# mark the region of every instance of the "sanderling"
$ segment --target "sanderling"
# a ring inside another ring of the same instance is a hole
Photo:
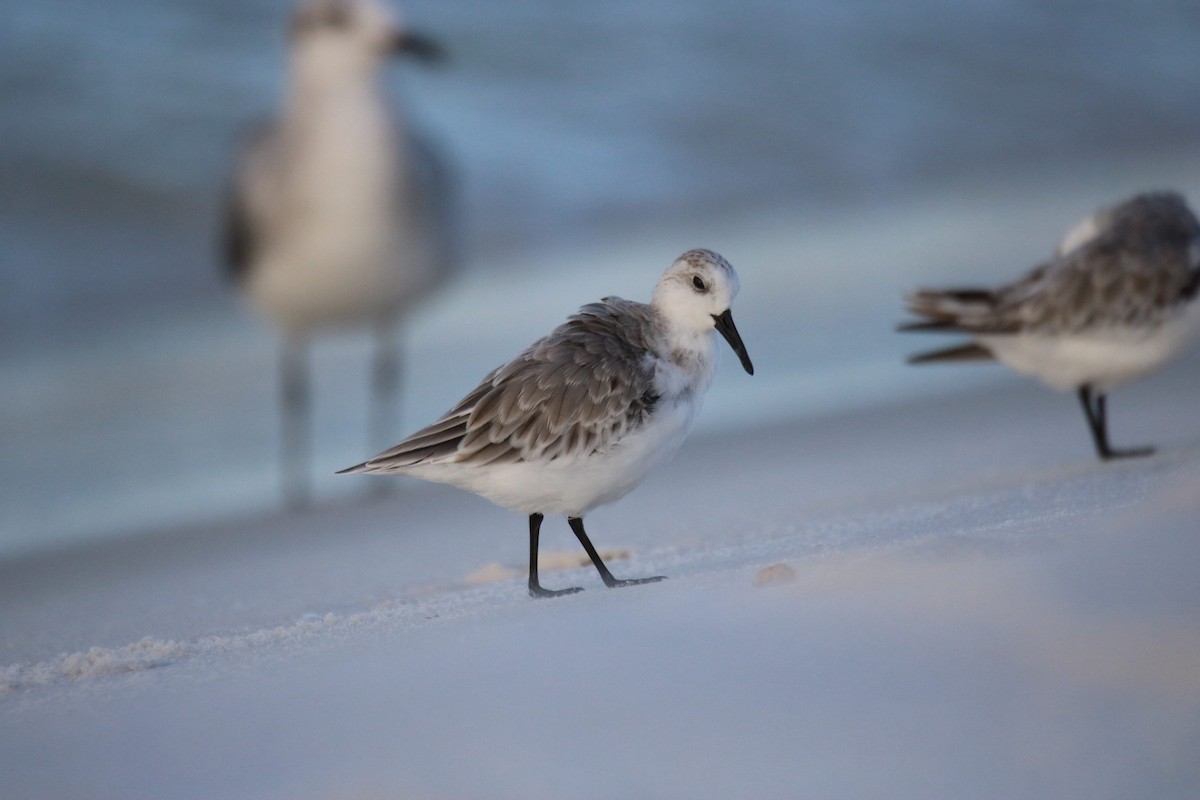
[[[374,399],[372,441],[388,441],[396,434],[391,423],[399,381],[399,353],[396,330],[403,311],[448,276],[455,264],[451,182],[446,162],[428,140],[415,135],[390,108],[377,81],[387,56],[408,53],[428,61],[440,58],[441,50],[432,40],[406,29],[376,0],[306,0],[296,10],[290,26],[289,85],[280,119],[255,130],[238,161],[225,218],[224,247],[228,270],[257,309],[282,332],[281,363],[284,493],[291,505],[307,499],[309,388],[307,339],[316,329],[349,324],[370,324],[378,335],[373,369]]]
[[[615,580],[584,531],[583,518],[587,511],[625,496],[653,467],[675,453],[690,429],[715,371],[714,331],[724,336],[750,375],[754,369],[732,318],[730,305],[740,286],[735,270],[720,254],[699,248],[684,253],[661,275],[649,305],[612,297],[588,305],[508,363],[488,374],[480,384],[440,419],[372,459],[338,473],[396,473],[456,486],[480,495],[501,506],[529,515],[530,554],[528,588],[532,596],[552,596],[581,590],[577,587],[555,591],[542,588],[538,579],[538,537],[544,514],[563,514],[607,586],[612,587],[655,581],[662,577]]]
[[[1154,371],[1181,352],[1200,330],[1200,224],[1180,195],[1173,193],[1143,194],[1087,218],[1069,231],[1052,259],[1014,282],[996,289],[920,290],[907,297],[908,309],[926,320],[902,325],[900,330],[961,332],[972,335],[971,343],[912,356],[909,363],[995,359],[1021,374],[1030,376],[1057,390],[1077,391],[1100,459],[1148,455],[1154,448],[1117,450],[1109,446],[1105,396],[1116,387]]]

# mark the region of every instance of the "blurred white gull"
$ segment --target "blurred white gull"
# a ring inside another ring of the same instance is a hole
[[[392,441],[400,361],[397,327],[406,309],[447,278],[456,265],[452,186],[445,161],[429,143],[415,135],[385,99],[378,76],[389,56],[409,54],[430,62],[441,57],[440,48],[430,40],[401,26],[398,19],[376,0],[306,0],[296,10],[289,29],[289,83],[281,116],[253,133],[236,164],[225,221],[224,246],[227,269],[254,308],[278,329],[282,337],[281,361],[283,473],[284,499],[293,506],[308,499],[310,390],[308,347],[312,333],[335,326],[362,325],[372,326],[378,338],[373,370],[372,441]]]

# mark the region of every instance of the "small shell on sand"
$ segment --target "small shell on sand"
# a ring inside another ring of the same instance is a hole
[[[790,583],[796,579],[797,574],[794,568],[784,563],[776,563],[761,569],[755,576],[753,580],[753,586],[758,587]]]

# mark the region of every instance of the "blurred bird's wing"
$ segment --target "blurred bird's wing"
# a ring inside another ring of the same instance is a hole
[[[226,277],[235,282],[242,282],[250,270],[257,255],[268,213],[269,172],[275,157],[275,126],[270,123],[261,123],[252,129],[246,136],[227,183],[223,212],[220,248]]]

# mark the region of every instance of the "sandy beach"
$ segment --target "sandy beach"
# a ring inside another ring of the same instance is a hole
[[[609,591],[583,566],[544,572],[546,585],[582,583],[585,593],[537,602],[524,593],[524,520],[457,491],[408,482],[385,500],[334,504],[308,516],[270,514],[13,561],[0,565],[2,795],[8,797],[348,798],[417,797],[1191,797],[1200,777],[1200,592],[1197,588],[1200,441],[1191,422],[1200,376],[1195,359],[1118,396],[1113,429],[1121,441],[1157,443],[1159,456],[1110,465],[1096,462],[1073,400],[1021,382],[801,422],[698,437],[635,494],[589,518],[594,538],[618,575],[668,574],[664,584]],[[546,524],[547,564],[579,557],[564,524]]]

